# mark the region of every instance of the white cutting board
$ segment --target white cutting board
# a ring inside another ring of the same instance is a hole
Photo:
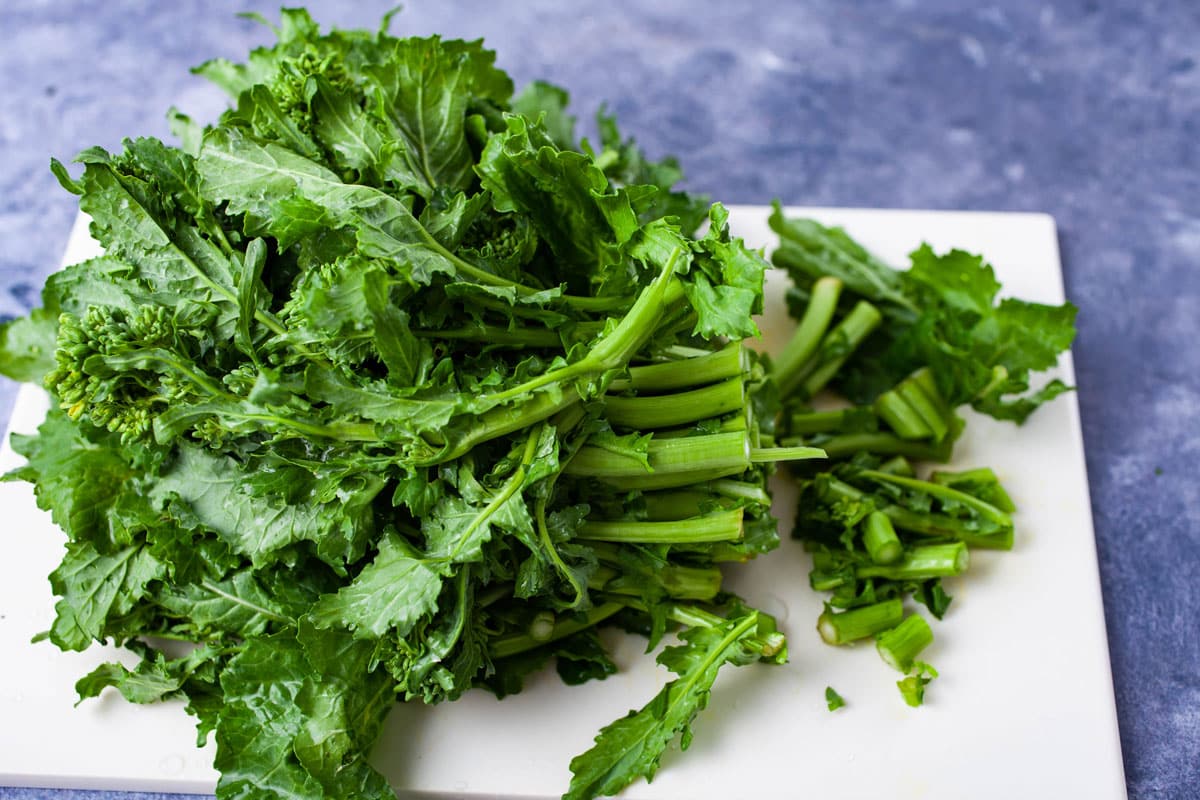
[[[1022,429],[971,416],[958,452],[958,465],[992,465],[1018,505],[1016,546],[1011,553],[975,552],[967,579],[946,582],[954,602],[925,657],[941,671],[918,710],[904,706],[894,683],[900,676],[884,665],[870,646],[838,650],[821,644],[814,627],[823,599],[807,587],[808,558],[789,538],[793,493],[781,483],[775,506],[786,538],[780,550],[732,572],[730,582],[753,604],[775,614],[789,638],[791,662],[784,666],[755,665],[726,672],[719,680],[688,753],[668,752],[654,783],[636,782],[623,798],[899,798],[999,800],[1072,797],[1106,800],[1126,797],[1114,704],[1077,403],[1069,394],[1037,412]],[[153,708],[127,705],[113,690],[74,709],[73,682],[113,652],[61,653],[49,643],[29,644],[31,636],[49,627],[54,603],[46,577],[60,558],[63,536],[37,508],[28,484],[0,484],[4,555],[0,571],[0,785],[212,792],[212,747],[196,750],[193,725],[178,703]],[[400,706],[392,716],[373,760],[404,796],[556,798],[569,783],[569,759],[588,748],[598,728],[651,699],[669,675],[642,652],[643,640],[616,634],[609,636],[621,674],[580,687],[564,687],[551,672],[502,703],[480,690],[440,707]],[[1046,215],[829,209],[791,209],[846,229],[889,263],[904,264],[906,254],[924,240],[940,251],[955,247],[981,252],[992,262],[1008,294],[1051,304],[1064,300],[1054,221]],[[753,246],[774,247],[764,206],[731,207],[733,231]],[[770,280],[764,337],[768,347],[779,347],[791,329],[782,301],[786,280]],[[41,391],[24,386],[13,414],[11,430],[32,431],[45,411]],[[76,224],[63,262],[70,263],[95,253],[84,226]],[[847,708],[829,714],[822,693],[831,685],[847,699]],[[19,463],[4,437],[0,469]],[[1057,374],[1073,382],[1069,356]]]

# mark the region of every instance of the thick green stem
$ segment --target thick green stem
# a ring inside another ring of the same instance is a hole
[[[873,432],[865,433],[842,434],[816,441],[830,459],[848,458],[859,452],[867,452],[879,455],[900,455],[914,460],[944,462],[951,457],[951,442],[945,439],[941,444],[933,445],[926,441],[909,441],[890,433]],[[793,440],[784,440],[784,444],[791,444]]]
[[[863,477],[883,483],[924,492],[946,503],[966,506],[991,523],[1001,532],[1006,530],[1011,532],[1013,526],[1011,516],[993,505],[971,495],[938,483],[883,472],[876,470],[864,470],[859,474]]]
[[[579,394],[572,388],[565,388],[559,396],[549,392],[538,393],[527,402],[519,405],[494,408],[477,417],[471,427],[459,434],[431,459],[421,462],[421,466],[430,466],[446,462],[462,456],[479,444],[538,423],[571,406],[579,401]]]
[[[962,520],[942,514],[918,513],[893,504],[882,509],[897,528],[927,536],[954,539],[969,546],[987,549],[1010,550],[1014,541],[1014,532],[1011,526],[981,533],[971,529]]]
[[[900,394],[908,404],[918,415],[930,430],[935,441],[940,441],[949,431],[949,426],[934,400],[930,398],[916,382],[905,381],[897,388]]]
[[[752,463],[772,463],[784,461],[793,461],[817,459],[825,458],[827,454],[822,448],[805,446],[791,446],[789,447],[751,448],[750,459]]]
[[[696,389],[672,394],[630,397],[606,396],[604,416],[614,426],[645,430],[676,426],[724,415],[742,409],[745,404],[745,382],[739,376]]]
[[[956,489],[960,486],[983,485],[987,487],[987,496],[991,504],[1003,512],[1010,514],[1016,511],[1016,507],[1011,498],[1000,483],[993,470],[986,467],[981,467],[958,472],[942,471],[936,471],[931,474],[930,481],[949,488]],[[965,492],[977,497],[977,493]]]
[[[804,314],[792,337],[775,359],[775,380],[782,394],[786,396],[795,390],[803,376],[802,369],[816,352],[828,328],[836,309],[842,286],[840,280],[827,276],[817,280],[813,285],[808,304]]]
[[[726,415],[713,432],[723,432],[744,431],[749,428],[748,413]],[[692,424],[687,426],[656,430],[654,433],[655,439],[682,438],[696,435],[697,428]],[[749,413],[749,405],[743,410]]]
[[[855,578],[869,578],[878,577],[894,580],[907,581],[956,576],[961,574],[968,568],[969,556],[967,545],[962,542],[916,546],[905,551],[900,559],[890,564],[864,564],[855,568]]]
[[[909,461],[902,456],[894,456],[881,464],[877,469],[881,472],[909,477],[915,477],[915,471]]]
[[[673,564],[669,564],[659,572],[659,576],[670,597],[677,599],[706,601],[711,600],[720,592],[724,576],[718,567],[692,567]]]
[[[933,641],[933,633],[927,621],[921,615],[913,614],[906,618],[893,629],[880,633],[876,640],[877,650],[884,661],[894,668],[905,673],[912,669],[917,656]]]
[[[750,466],[750,450],[748,438],[743,431],[699,436],[651,440],[648,446],[649,471],[638,458],[613,452],[601,447],[589,445],[582,447],[564,469],[567,474],[584,477],[613,478],[636,478],[665,473],[695,473],[712,470],[731,470],[727,474],[744,471]]]
[[[907,379],[920,389],[924,395],[933,406],[937,414],[944,420],[950,417],[952,410],[943,397],[938,387],[932,370],[928,367],[922,367],[915,372]]]
[[[901,438],[908,440],[921,440],[931,438],[932,430],[923,418],[895,388],[879,395],[873,405],[874,412]]]
[[[705,601],[712,600],[720,591],[723,577],[719,567],[691,567],[673,564],[668,564],[656,571],[657,578],[671,599]],[[626,575],[618,568],[603,562],[589,578],[588,585],[590,589],[622,595],[641,596],[645,588],[646,576],[634,574]]]
[[[553,634],[556,618],[553,612],[543,610],[535,615],[527,629],[528,634],[534,641],[544,642],[548,641]]]
[[[692,489],[680,489],[645,493],[642,498],[645,506],[645,515],[648,520],[655,521],[680,520],[704,514],[706,507],[719,507],[728,508],[736,505],[737,501],[708,491]]]
[[[848,358],[881,323],[882,315],[876,307],[865,301],[860,301],[823,340],[819,351],[810,362],[814,368],[805,370],[806,374],[801,383],[802,394],[807,398],[816,395],[835,375]]]
[[[884,565],[892,564],[899,560],[903,553],[903,548],[890,519],[880,511],[873,511],[867,517],[864,524],[862,537],[864,546],[874,563]]]
[[[842,431],[846,426],[853,424],[860,430],[865,427],[864,422],[871,423],[873,419],[862,420],[863,415],[873,413],[869,407],[855,407],[847,409],[794,413],[787,419],[786,429],[791,435],[801,436]]]
[[[630,390],[660,392],[699,386],[740,376],[748,370],[749,366],[743,343],[739,340],[731,343],[720,350],[702,355],[647,365],[630,367],[628,371],[628,378],[619,378],[609,384],[608,391],[612,393]]]
[[[931,438],[936,442],[942,441],[951,430],[951,412],[942,399],[931,371],[923,367],[877,398],[874,405],[877,414],[901,437],[907,439]]]
[[[490,642],[489,651],[492,658],[503,658],[534,649],[547,643],[561,639],[597,624],[621,610],[627,604],[620,602],[608,602],[590,609],[582,614],[557,619],[548,634],[541,638],[535,638],[526,631],[508,634],[495,638]]]
[[[581,526],[576,535],[577,539],[629,543],[658,544],[689,544],[726,541],[739,541],[743,538],[742,508],[678,521],[588,521]]]
[[[603,482],[613,488],[625,491],[652,491],[685,487],[708,482],[713,480],[742,474],[747,468],[743,466],[647,473],[643,472],[639,475],[604,477]]]
[[[902,599],[897,598],[837,613],[827,606],[818,619],[817,628],[824,642],[831,645],[842,645],[873,636],[879,632],[893,628],[901,622],[904,613]]]
[[[681,285],[674,275],[674,267],[680,251],[675,250],[657,278],[641,292],[633,305],[614,329],[602,339],[579,361],[542,374],[519,385],[490,395],[487,400],[493,403],[502,403],[521,397],[547,385],[575,380],[588,375],[598,374],[624,365],[656,331],[658,320],[667,308],[683,295]]]
[[[710,482],[707,487],[716,493],[730,498],[746,500],[762,506],[770,506],[772,501],[770,496],[761,484],[734,480],[726,479]]]

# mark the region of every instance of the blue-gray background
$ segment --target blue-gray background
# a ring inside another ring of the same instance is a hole
[[[1059,221],[1069,297],[1082,309],[1075,353],[1125,766],[1131,798],[1193,798],[1200,792],[1200,495],[1196,484],[1200,401],[1200,170],[1200,3],[1079,0],[970,4],[949,0],[774,2],[465,2],[410,0],[394,26],[398,32],[485,38],[518,83],[545,76],[569,88],[581,117],[604,101],[652,155],[677,154],[693,187],[730,203],[762,203],[776,196],[791,204],[1046,211]],[[217,115],[225,100],[186,69],[209,56],[241,57],[270,34],[233,13],[253,8],[273,18],[277,7],[263,2],[4,1],[0,6],[0,317],[21,314],[34,304],[43,277],[56,266],[77,208],[46,169],[50,155],[66,160],[87,145],[117,147],[123,135],[168,135],[162,113],[172,104],[204,120]],[[374,27],[388,3],[308,3],[323,24]],[[150,797],[0,788],[0,798]],[[16,387],[0,378],[0,419],[7,417]],[[1037,670],[1037,653],[1013,652],[1013,670]],[[1045,625],[1071,626],[1048,607]]]

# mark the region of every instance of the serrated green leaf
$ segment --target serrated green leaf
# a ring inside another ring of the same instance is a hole
[[[254,572],[247,570],[240,570],[224,580],[203,580],[198,583],[177,584],[163,590],[156,598],[166,611],[186,621],[186,627],[197,639],[222,633],[229,633],[242,637],[250,637],[262,634],[273,623],[288,623],[284,609],[278,606],[276,598],[262,586]]]
[[[758,615],[752,614],[711,628],[692,628],[683,635],[685,644],[664,649],[658,661],[680,676],[664,687],[660,693],[643,708],[605,727],[596,738],[594,747],[571,761],[572,780],[564,799],[589,798],[604,794],[615,794],[638,777],[653,778],[663,753],[676,736],[681,736],[681,748],[686,749],[692,738],[691,725],[697,714],[706,706],[710,690],[721,666],[726,663],[747,664],[758,656],[749,654],[745,640],[756,632]]]
[[[56,617],[50,630],[50,639],[62,649],[82,651],[95,641],[104,640],[109,619],[130,612],[137,601],[147,594],[151,582],[164,577],[164,567],[144,546],[134,545],[106,554],[100,552],[89,542],[70,542],[62,563],[51,575],[51,588],[61,598],[55,605]]]
[[[221,647],[202,645],[181,658],[169,659],[160,651],[148,652],[132,671],[120,663],[109,662],[102,664],[78,681],[75,687],[81,701],[85,699],[98,696],[104,688],[112,687],[117,689],[126,700],[135,703],[148,703],[157,702],[178,695],[197,671],[206,670],[215,675],[215,664],[225,654]]]
[[[183,502],[202,524],[216,533],[236,552],[245,555],[257,566],[267,565],[276,560],[284,549],[303,541],[318,543],[318,552],[333,565],[356,559],[363,551],[370,535],[372,518],[369,512],[371,489],[346,504],[315,502],[311,499],[292,500],[271,489],[273,483],[281,487],[280,476],[287,476],[289,489],[294,492],[312,483],[302,472],[278,465],[273,472],[249,472],[230,458],[211,454],[199,448],[184,445],[178,447],[175,459],[163,472],[150,491],[151,498],[162,508],[169,502]],[[377,492],[383,484],[375,482],[372,489]]]
[[[435,610],[442,583],[440,574],[409,545],[394,533],[383,538],[373,561],[335,594],[322,597],[313,607],[310,617],[317,627],[350,629],[357,638],[378,638],[394,629],[400,637],[406,635],[418,619]]]

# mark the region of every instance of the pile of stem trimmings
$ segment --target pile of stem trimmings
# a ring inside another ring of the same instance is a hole
[[[683,632],[657,659],[678,676],[642,709],[603,728],[592,748],[572,761],[571,798],[613,793],[640,776],[651,777],[668,743],[689,732],[721,665],[785,659],[784,641],[770,618],[721,591],[720,562],[748,560],[778,544],[765,483],[772,462],[821,456],[818,449],[773,447],[771,395],[741,338],[755,334],[766,261],[728,235],[725,210],[669,189],[680,176],[673,162],[649,163],[605,116],[597,148],[576,142],[563,91],[537,83],[518,96],[481,43],[348,31],[321,34],[305,11],[283,11],[276,46],[254,50],[245,64],[211,61],[196,70],[230,92],[236,104],[207,129],[174,112],[181,149],[150,139],[129,140],[120,154],[86,149],[79,178],[54,163],[61,185],[76,194],[106,255],[68,268],[49,279],[40,309],[0,331],[0,367],[11,377],[45,383],[54,405],[37,436],[14,438],[29,463],[9,476],[30,481],[70,541],[50,581],[59,599],[48,639],[68,651],[111,640],[142,656],[136,668],[106,663],[77,683],[82,699],[113,686],[134,703],[181,696],[197,720],[200,740],[215,736],[218,798],[391,798],[392,791],[366,758],[396,700],[451,701],[476,685],[506,694],[552,656],[568,684],[614,671],[595,629],[610,623],[659,639],[670,626]],[[196,644],[181,658],[159,649],[163,639]]]
[[[800,321],[792,338],[775,359],[773,377],[785,401],[778,426],[781,444],[822,447],[832,460],[796,470],[801,492],[794,534],[813,552],[812,589],[831,593],[817,627],[824,642],[839,646],[873,637],[884,661],[907,675],[897,683],[906,702],[918,706],[935,669],[917,658],[934,637],[927,621],[917,613],[906,615],[903,600],[909,596],[940,620],[951,603],[941,579],[963,574],[969,563],[968,548],[1011,549],[1013,542],[1013,502],[987,467],[956,472],[936,470],[919,480],[912,462],[947,462],[964,423],[955,410],[965,405],[999,419],[1022,423],[1037,407],[1068,389],[1058,379],[1030,392],[1030,373],[1051,368],[1073,339],[1075,308],[996,298],[1000,285],[983,258],[957,250],[938,256],[926,245],[912,253],[908,271],[893,270],[841,231],[806,219],[785,219],[777,207],[770,223],[782,240],[772,259],[793,278],[788,307]],[[831,688],[828,693],[831,711],[842,703]],[[821,409],[812,405],[823,391]]]

